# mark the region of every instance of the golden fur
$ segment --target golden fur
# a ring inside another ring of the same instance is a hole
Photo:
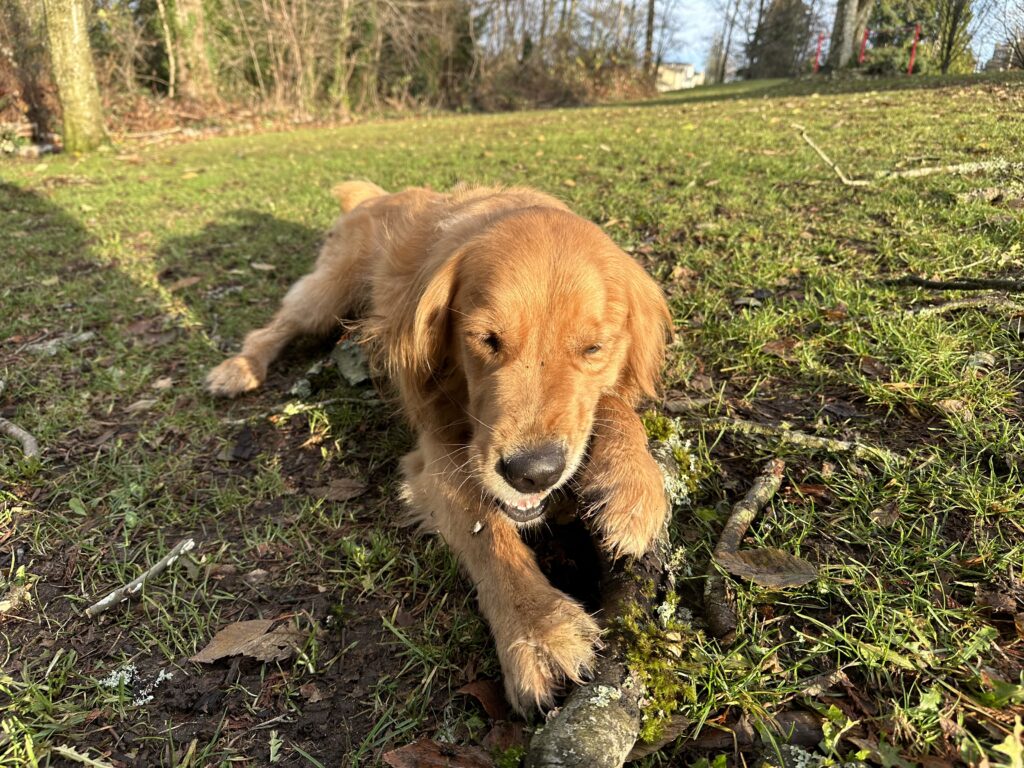
[[[233,396],[261,385],[269,364],[296,335],[329,333],[344,318],[361,317],[374,362],[396,384],[403,409],[417,432],[417,447],[402,460],[406,499],[420,524],[441,534],[470,575],[497,644],[508,699],[519,711],[550,704],[563,679],[580,680],[592,664],[600,628],[580,604],[548,583],[519,532],[524,523],[512,514],[538,514],[546,494],[570,481],[581,496],[599,500],[591,510],[592,527],[610,552],[637,557],[647,549],[666,517],[667,507],[660,472],[647,451],[645,431],[634,409],[641,398],[655,393],[669,321],[668,307],[656,283],[593,224],[571,213],[562,202],[534,190],[458,187],[447,195],[417,188],[390,195],[368,181],[342,183],[333,190],[344,212],[329,232],[314,269],[290,289],[270,324],[247,335],[241,352],[209,372],[206,385],[214,395]],[[565,467],[552,486],[528,493],[512,487],[506,459],[541,445],[557,445]]]

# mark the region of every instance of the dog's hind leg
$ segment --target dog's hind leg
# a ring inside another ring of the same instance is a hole
[[[229,397],[258,388],[265,380],[269,365],[293,339],[302,336],[322,336],[339,327],[342,320],[355,314],[368,293],[369,264],[374,226],[370,212],[360,210],[341,218],[329,233],[313,271],[297,281],[286,294],[278,311],[269,324],[248,334],[239,354],[226,360],[208,373],[206,380],[206,389],[214,395]]]

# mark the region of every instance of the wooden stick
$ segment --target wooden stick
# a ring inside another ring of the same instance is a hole
[[[809,137],[804,126],[793,122],[792,127],[799,132],[801,137],[837,175],[837,176],[844,185],[854,187],[868,187],[873,185],[870,181],[859,179],[852,179],[846,176],[837,164]]]
[[[857,442],[817,436],[791,429],[785,422],[777,426],[740,419],[732,419],[721,417],[696,421],[693,426],[711,430],[717,429],[744,434],[774,438],[784,443],[812,450],[833,453],[850,453],[857,458],[868,460],[880,460],[891,463],[900,463],[909,460],[906,456],[881,447],[873,446]]]
[[[781,484],[786,462],[776,458],[770,461],[743,499],[734,506],[731,514],[724,527],[714,551],[715,558],[724,553],[735,553],[750,525],[762,509],[774,497]],[[728,594],[724,577],[711,561],[709,565],[704,591],[705,611],[711,633],[726,642],[733,642],[737,621],[734,602]]]
[[[1024,292],[1024,281],[999,278],[961,278],[945,281],[932,280],[911,275],[907,275],[899,278],[883,281],[883,284],[893,286],[909,286],[920,287],[935,290],[959,290],[963,291],[978,290],[1002,290],[1012,292]]]
[[[1005,309],[1013,312],[1024,313],[1024,304],[1021,304],[1002,294],[991,294],[979,296],[972,296],[948,301],[936,304],[911,307],[908,311],[913,314],[924,316],[938,315],[963,309]]]
[[[877,179],[898,178],[915,178],[943,174],[966,175],[985,172],[1012,171],[1019,171],[1024,170],[1024,163],[1016,163],[1003,159],[990,161],[973,162],[899,170],[878,171],[875,175]]]
[[[40,451],[38,443],[34,436],[20,427],[6,419],[0,417],[0,432],[18,440],[21,443],[23,452],[26,458],[35,458],[39,456]]]
[[[88,618],[94,618],[134,594],[140,591],[146,581],[158,575],[177,560],[179,556],[186,553],[195,547],[195,541],[191,537],[181,541],[162,558],[146,571],[126,585],[115,590],[88,608],[85,613]]]

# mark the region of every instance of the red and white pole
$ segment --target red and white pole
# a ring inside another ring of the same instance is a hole
[[[912,76],[913,72],[918,44],[920,38],[921,26],[920,24],[915,24],[915,30],[914,39],[910,55],[907,74]]]
[[[870,30],[866,28],[864,32],[860,49],[858,64],[861,65],[864,63],[866,56],[866,46],[869,38]]]
[[[819,72],[820,66],[820,61],[823,44],[825,37],[825,33],[819,33],[815,58],[813,67],[813,71],[815,74]]]

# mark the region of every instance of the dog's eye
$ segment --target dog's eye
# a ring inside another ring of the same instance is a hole
[[[497,334],[492,332],[485,335],[482,340],[485,345],[495,354],[501,351],[501,341]]]
[[[598,344],[594,344],[589,346],[582,351],[585,356],[591,356],[596,354],[601,351],[602,345]]]

